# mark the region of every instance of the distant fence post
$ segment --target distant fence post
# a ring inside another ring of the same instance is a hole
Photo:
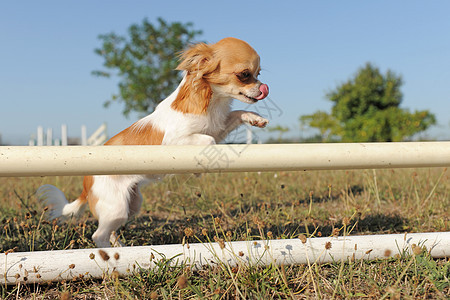
[[[87,130],[85,125],[82,125],[81,128],[81,144],[82,146],[86,146],[87,144]]]
[[[61,146],[67,146],[68,144],[68,139],[67,126],[66,124],[62,124],[61,127]]]
[[[87,140],[87,145],[92,146],[96,146],[104,144],[107,140],[107,135],[106,130],[107,132],[107,127],[106,123],[103,123]]]
[[[36,145],[39,146],[43,146],[44,144],[44,135],[43,128],[42,126],[38,126],[37,131],[37,136]]]
[[[46,143],[47,146],[52,146],[53,144],[53,132],[52,128],[47,128]]]
[[[252,144],[253,134],[252,135],[252,130],[250,126],[246,126],[247,136],[246,144]]]

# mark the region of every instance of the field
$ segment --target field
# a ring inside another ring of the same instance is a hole
[[[236,173],[172,176],[143,189],[144,204],[140,215],[126,224],[120,231],[121,240],[128,246],[166,244],[224,239],[233,241],[253,239],[298,238],[300,234],[308,236],[329,236],[335,234],[372,234],[449,231],[450,183],[448,170],[442,168],[419,169],[253,173]],[[270,299],[274,298],[315,299],[445,299],[450,297],[450,263],[448,259],[432,259],[425,250],[414,255],[405,255],[383,260],[339,262],[320,265],[249,267],[241,266],[232,269],[222,266],[194,269],[184,266],[169,266],[169,260],[160,262],[160,268],[155,271],[142,270],[127,278],[112,277],[101,280],[83,280],[37,285],[0,286],[1,299],[196,299],[200,298],[217,299]],[[70,199],[76,198],[81,191],[81,177],[34,177],[30,178],[0,178],[0,251],[39,251],[44,250],[95,247],[90,238],[96,227],[95,221],[87,211],[82,217],[63,224],[45,221],[43,205],[37,202],[34,192],[38,186],[47,183],[59,186]]]

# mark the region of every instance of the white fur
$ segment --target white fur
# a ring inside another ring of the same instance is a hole
[[[52,220],[57,218],[64,219],[79,215],[84,209],[85,204],[78,199],[74,201],[69,203],[66,198],[62,191],[52,185],[48,184],[42,186],[38,188],[37,193],[38,198],[42,201],[49,207],[47,214],[49,219]]]
[[[127,221],[127,219],[139,211],[130,211],[131,201],[131,188],[136,184],[141,184],[147,181],[146,177],[142,175],[123,175],[119,176],[94,176],[94,184],[92,190],[93,195],[99,199],[94,210],[98,213],[98,219],[99,225],[97,230],[92,237],[98,247],[108,247],[110,242],[115,245],[120,242],[115,235],[115,231]],[[137,202],[133,205],[140,208],[142,202],[142,198],[138,189]]]

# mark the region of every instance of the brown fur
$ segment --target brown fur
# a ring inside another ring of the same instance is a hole
[[[217,70],[219,64],[213,57],[213,48],[209,45],[201,43],[193,46],[180,55],[181,60],[182,60],[176,70],[182,70],[187,72],[186,81],[181,87],[177,97],[171,105],[172,109],[183,113],[196,114],[206,114],[212,95],[211,87],[205,79],[206,76]]]
[[[125,129],[121,132],[114,136],[104,144],[107,145],[160,145],[164,137],[164,133],[156,128],[150,124],[141,127],[135,123],[133,125]]]
[[[244,70],[249,70],[253,75],[257,75],[260,71],[260,58],[256,51],[247,43],[244,41],[239,40],[235,38],[226,38],[210,46],[215,48],[214,49],[215,58],[220,62],[218,69],[221,72],[214,72],[206,75],[205,77],[210,83],[219,84],[229,84],[232,80],[234,85],[249,86],[256,84],[256,80],[252,79],[251,81],[244,83],[240,82],[235,76],[231,76],[243,71]]]
[[[210,101],[212,95],[212,91],[209,84],[205,80],[201,79],[196,82],[195,81],[194,75],[187,75],[186,81],[182,87],[181,87],[177,97],[171,105],[172,109],[184,113],[195,114],[199,115],[202,114],[206,114]]]
[[[181,61],[177,69],[182,70],[186,72],[186,81],[181,87],[177,97],[170,107],[179,112],[199,115],[206,114],[209,106],[212,95],[210,84],[226,85],[233,81],[234,85],[246,88],[253,86],[258,83],[256,78],[260,70],[259,64],[260,60],[259,56],[253,48],[245,42],[234,38],[226,38],[215,44],[210,45],[202,43],[193,46],[181,54]],[[237,79],[235,75],[248,70],[253,76],[247,81],[243,82]]]

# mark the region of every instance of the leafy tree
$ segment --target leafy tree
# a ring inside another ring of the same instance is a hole
[[[300,122],[314,128],[319,129],[324,141],[338,139],[344,142],[366,142],[401,141],[425,130],[436,123],[435,116],[427,110],[412,113],[399,107],[403,99],[403,95],[400,89],[402,82],[401,77],[388,70],[384,75],[379,70],[368,62],[363,68],[359,69],[355,76],[326,95],[333,104],[331,115],[321,111],[300,117]]]
[[[269,127],[268,130],[270,132],[278,132],[278,136],[276,140],[276,141],[281,142],[282,140],[282,135],[287,132],[289,131],[289,129],[288,127],[284,127],[280,125],[277,125],[273,127]]]
[[[193,42],[195,37],[201,34],[201,31],[192,29],[193,23],[182,24],[177,22],[168,23],[159,17],[156,27],[145,18],[141,24],[132,24],[128,30],[128,37],[120,36],[114,33],[104,34],[98,37],[103,43],[100,48],[95,49],[95,53],[104,58],[104,67],[116,71],[115,75],[120,77],[118,94],[113,94],[110,100],[104,102],[107,108],[113,101],[124,102],[125,106],[123,113],[127,117],[131,111],[146,114],[154,110],[155,106],[175,89],[181,78],[180,72],[175,70],[178,63],[178,54],[188,45]],[[96,70],[91,73],[96,76],[111,77],[111,72]]]
[[[307,126],[319,129],[320,135],[322,141],[327,141],[331,140],[331,135],[337,133],[338,123],[336,119],[327,113],[323,111],[318,111],[311,115],[305,115],[300,117],[300,121],[302,126],[308,125]]]

